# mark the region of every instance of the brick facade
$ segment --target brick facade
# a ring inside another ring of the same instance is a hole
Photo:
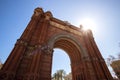
[[[72,25],[60,20],[53,17],[50,11],[45,12],[40,8],[36,8],[30,22],[21,36],[17,41],[11,53],[0,71],[0,80],[51,80],[52,59],[53,53],[53,48],[60,48],[66,51],[70,58],[71,63],[72,79],[75,80],[113,80],[113,79],[98,48],[94,40],[91,30],[84,31],[82,28],[78,28]]]

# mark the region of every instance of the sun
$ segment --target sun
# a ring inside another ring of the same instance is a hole
[[[83,19],[81,22],[82,27],[83,25],[83,30],[88,30],[89,29],[93,31],[95,26],[95,24],[93,20],[88,18],[85,18],[87,19]]]

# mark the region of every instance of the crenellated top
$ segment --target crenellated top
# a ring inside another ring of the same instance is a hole
[[[44,16],[46,20],[48,20],[52,17],[53,17],[52,13],[50,11],[44,12],[43,9],[38,7],[38,9],[37,7],[34,11],[34,16],[40,16],[40,15]]]

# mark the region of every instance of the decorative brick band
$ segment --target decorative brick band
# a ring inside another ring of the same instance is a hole
[[[71,28],[69,27],[71,26],[65,26],[57,23],[53,21],[50,21],[50,24],[55,27],[59,28],[63,30],[67,30],[66,31],[79,35],[80,36],[83,34],[79,31],[75,30]]]

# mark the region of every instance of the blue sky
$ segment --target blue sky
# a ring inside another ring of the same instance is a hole
[[[48,10],[52,12],[53,16],[64,21],[69,21],[70,23],[79,27],[79,26],[84,19],[88,18],[92,20],[95,24],[93,34],[98,47],[102,55],[105,59],[110,55],[118,56],[117,55],[119,51],[120,53],[120,46],[119,48],[120,38],[120,4],[120,0],[73,0],[75,1],[71,0],[18,0],[20,1],[14,0],[0,0],[0,43],[0,58],[3,63],[7,58],[13,48],[16,41],[19,38],[29,22],[35,8],[40,7],[42,7],[44,11],[48,11]],[[60,54],[59,54],[55,57],[56,59],[59,55],[63,56]],[[64,57],[68,56],[65,53]],[[67,62],[68,61],[69,63],[69,59],[65,61]],[[64,59],[62,59],[64,62],[65,57]],[[55,51],[56,53],[54,54],[57,54],[57,52]],[[64,65],[67,63],[63,63]],[[57,62],[53,62],[56,63],[57,65]]]

